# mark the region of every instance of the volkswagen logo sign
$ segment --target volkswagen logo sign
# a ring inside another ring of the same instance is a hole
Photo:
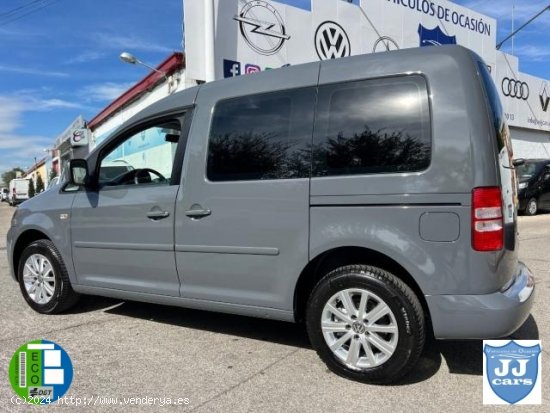
[[[529,97],[529,88],[526,82],[522,82],[512,78],[505,77],[502,81],[501,86],[504,96],[523,100],[527,100]]]
[[[291,38],[286,32],[286,28],[283,20],[281,16],[274,6],[263,0],[256,0],[248,2],[244,5],[239,15],[234,17],[234,20],[238,21],[241,33],[248,45],[255,51],[260,54],[268,56],[277,53],[282,47],[285,41]]]
[[[317,54],[321,60],[326,60],[344,57],[351,55],[351,44],[348,36],[344,29],[338,24],[332,21],[324,21],[317,29],[315,35],[315,46]]]

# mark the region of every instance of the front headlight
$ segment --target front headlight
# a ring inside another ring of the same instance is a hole
[[[521,182],[523,183],[519,183],[519,189],[521,190],[527,188],[528,184],[527,182]]]

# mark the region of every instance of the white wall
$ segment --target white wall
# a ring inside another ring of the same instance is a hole
[[[164,81],[154,88],[152,91],[146,92],[139,98],[117,112],[115,114],[93,131],[92,137],[92,141],[90,145],[90,150],[91,150],[104,139],[106,138],[120,126],[140,111],[163,98],[170,95],[169,90],[168,83]],[[180,80],[176,89],[173,93],[182,90],[186,87],[185,71],[184,69],[174,74],[180,76]]]
[[[514,154],[514,158],[545,158],[550,159],[550,133],[542,131],[535,131],[527,129],[513,128],[510,129]]]

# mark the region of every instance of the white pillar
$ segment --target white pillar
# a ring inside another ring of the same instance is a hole
[[[215,19],[214,0],[205,0],[205,19],[204,23],[205,37],[205,70],[206,76],[205,81],[208,82],[215,80]]]

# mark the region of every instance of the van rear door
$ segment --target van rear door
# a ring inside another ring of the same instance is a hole
[[[29,180],[27,179],[20,179],[14,181],[15,194],[18,200],[28,199],[29,197]]]
[[[509,129],[505,118],[503,108],[497,90],[490,74],[486,66],[483,61],[478,61],[478,66],[490,110],[490,114],[494,129],[495,143],[496,148],[502,195],[503,207],[504,235],[504,242],[505,248],[512,251],[516,249],[517,215],[518,208],[517,187],[517,181],[516,172],[513,166],[513,152]]]

